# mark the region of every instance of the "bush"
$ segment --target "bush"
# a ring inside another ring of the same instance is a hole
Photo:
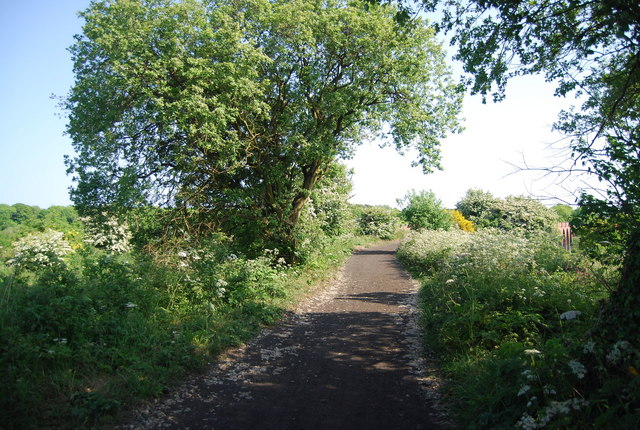
[[[461,212],[463,216],[479,227],[491,227],[492,211],[499,200],[493,196],[490,192],[486,192],[478,189],[469,189],[466,194],[456,205],[456,209]]]
[[[393,209],[383,206],[363,206],[355,208],[358,229],[358,233],[363,235],[374,236],[384,240],[392,239],[396,233],[399,221],[396,213]]]
[[[460,211],[456,210],[450,210],[450,214],[454,224],[461,230],[467,232],[471,232],[471,233],[475,232],[475,227],[472,221],[466,219]]]
[[[567,252],[558,245],[554,235],[485,229],[473,234],[458,231],[414,233],[404,240],[398,251],[399,258],[416,275],[424,279],[421,294],[425,343],[440,354],[443,365],[451,377],[452,399],[461,428],[487,429],[536,428],[632,428],[640,417],[640,378],[638,374],[640,355],[637,346],[619,342],[611,348],[588,335],[599,314],[599,301],[607,296],[606,284],[614,285],[619,275],[617,271],[596,269],[599,264],[578,254]]]
[[[406,222],[411,229],[416,230],[422,229],[437,230],[449,230],[452,226],[452,220],[450,216],[443,207],[441,202],[432,191],[422,191],[418,193],[412,190],[402,199],[398,200],[398,204],[404,207],[400,213],[401,218]]]
[[[539,202],[530,198],[510,196],[505,199],[495,198],[491,193],[478,190],[470,189],[463,199],[456,204],[456,208],[469,220],[479,227],[492,227],[507,231],[516,230],[521,230],[530,234],[541,231],[546,232],[553,232],[559,218],[555,211],[546,207]]]
[[[15,267],[19,270],[26,270],[36,272],[40,272],[44,270],[54,270],[62,268],[65,264],[64,257],[74,251],[64,237],[64,233],[50,230],[40,233],[35,233],[20,239],[13,244],[14,252],[13,258],[8,261],[8,264]]]

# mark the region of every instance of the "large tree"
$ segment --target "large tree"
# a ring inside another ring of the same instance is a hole
[[[314,0],[249,0],[233,1],[112,0],[95,2],[83,13],[85,29],[71,48],[77,79],[65,103],[70,114],[68,130],[78,154],[67,162],[77,184],[72,191],[73,202],[82,210],[149,205],[186,208],[224,225],[234,225],[238,231],[259,225],[261,239],[294,247],[292,233],[315,185],[327,174],[336,159],[347,157],[364,137],[382,137],[402,150],[409,147],[418,149],[418,163],[427,171],[439,167],[439,141],[447,132],[456,131],[461,92],[451,80],[433,30],[420,19],[402,26],[396,22],[397,8],[355,2]]]

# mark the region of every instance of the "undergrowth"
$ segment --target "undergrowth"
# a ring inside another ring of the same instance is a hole
[[[609,267],[575,253],[570,253],[558,246],[558,238],[546,234],[530,235],[492,230],[482,230],[474,234],[457,231],[427,231],[410,235],[398,249],[398,255],[408,269],[424,283],[421,291],[424,340],[429,349],[440,352],[443,367],[450,379],[450,397],[459,426],[466,429],[537,429],[639,428],[640,423],[640,358],[637,347],[621,341],[610,347],[589,335],[599,315],[600,302],[608,296],[607,286],[615,285],[618,275],[617,267]]]
[[[0,376],[0,428],[88,428],[117,422],[119,412],[141,400],[158,396],[179,382],[187,373],[199,371],[221,351],[245,341],[266,325],[273,324],[308,288],[336,271],[355,245],[375,239],[344,237],[327,240],[303,265],[289,266],[279,256],[278,250],[265,250],[259,257],[249,258],[234,254],[223,239],[192,248],[183,243],[120,253],[86,244],[48,256],[54,263],[27,267],[15,258],[0,266]],[[28,255],[39,255],[40,247],[25,245],[23,259],[29,262]]]

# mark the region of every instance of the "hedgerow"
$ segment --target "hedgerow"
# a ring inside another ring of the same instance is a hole
[[[555,236],[486,229],[473,234],[459,231],[413,233],[404,240],[397,255],[413,273],[423,281],[422,296],[424,338],[427,345],[440,354],[444,368],[451,380],[451,399],[460,428],[478,429],[597,428],[633,428],[639,423],[640,385],[640,357],[637,346],[622,342],[609,347],[589,334],[599,315],[599,302],[609,295],[605,285],[614,285],[619,274],[615,267],[608,267],[575,253],[569,253],[560,247]]]

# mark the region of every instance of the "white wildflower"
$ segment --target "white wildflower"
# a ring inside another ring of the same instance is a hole
[[[556,390],[555,389],[552,385],[545,385],[543,388],[543,393],[546,395],[553,395],[557,394]]]
[[[566,320],[570,320],[575,319],[580,315],[581,315],[581,311],[571,310],[566,312],[565,312],[560,315],[560,319]]]
[[[542,428],[547,426],[554,416],[562,414],[565,415],[570,414],[572,409],[578,411],[584,407],[589,405],[589,403],[582,399],[574,398],[562,402],[552,401],[548,407],[544,409],[545,415],[541,418],[539,426]]]
[[[449,279],[444,283],[448,285],[450,284],[453,284],[455,281],[453,279]]]
[[[588,340],[583,346],[583,353],[587,354],[588,353],[594,353],[595,347],[595,342],[592,340]]]
[[[131,308],[129,309],[137,307],[137,304],[136,304],[132,302],[129,302],[125,304],[126,309],[127,308]]]
[[[586,375],[587,371],[586,367],[581,363],[575,360],[571,360],[568,364],[572,372],[578,379],[582,379]]]
[[[528,392],[529,392],[531,388],[529,385],[525,385],[521,387],[517,395],[518,397],[522,396]]]
[[[524,349],[524,354],[527,355],[536,355],[541,354],[541,351],[540,351],[536,349],[526,349],[525,351]]]
[[[67,344],[68,342],[67,338],[54,338],[53,341],[57,343],[63,344]]]
[[[528,408],[534,405],[537,400],[537,396],[534,396],[530,398],[527,404],[527,406]]]
[[[219,288],[217,291],[217,295],[220,299],[221,298],[225,295],[226,291],[226,289],[224,288]]]
[[[521,373],[525,378],[526,379],[530,381],[535,380],[536,377],[532,371],[533,370],[527,369]]]
[[[115,217],[108,216],[106,213],[102,213],[102,218],[81,218],[81,221],[85,222],[87,234],[84,241],[89,244],[99,248],[103,248],[112,253],[121,254],[128,252],[131,248],[130,242],[132,235],[127,222],[121,222]]]
[[[187,252],[183,251],[181,251],[177,253],[177,256],[181,258],[185,258],[188,257],[188,256]]]
[[[538,426],[535,419],[529,415],[525,413],[521,418],[516,425],[516,426],[526,430],[531,430],[536,429],[539,427]]]
[[[223,279],[218,279],[216,283],[216,285],[219,289],[220,288],[228,286],[228,283]]]
[[[74,252],[69,244],[64,238],[64,233],[52,230],[48,230],[40,233],[35,233],[22,238],[13,243],[15,254],[13,258],[7,261],[9,265],[32,270],[38,270],[47,267],[61,266],[64,262],[62,257]]]
[[[239,258],[234,254],[233,253],[231,254],[227,257],[227,260],[231,261],[236,260]]]
[[[608,353],[606,357],[608,361],[612,364],[616,364],[621,361],[628,357],[632,349],[631,344],[627,341],[622,340],[617,342],[613,345],[612,350]]]

